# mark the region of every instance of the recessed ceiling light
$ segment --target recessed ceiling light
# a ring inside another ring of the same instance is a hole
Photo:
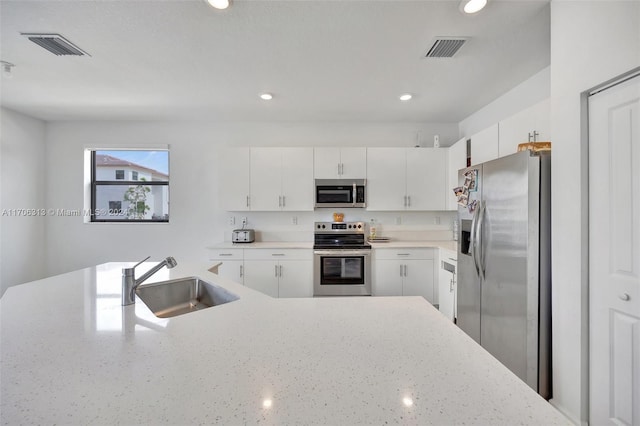
[[[487,0],[462,0],[460,7],[463,12],[468,14],[472,14],[477,12],[483,9],[487,5]]]
[[[224,9],[228,8],[230,4],[230,0],[206,0],[208,4],[217,9]]]
[[[399,98],[401,101],[407,101],[412,99],[412,95],[410,93],[407,93],[400,95]]]
[[[273,99],[273,95],[269,93],[264,93],[260,95],[260,98],[264,100],[269,100]]]

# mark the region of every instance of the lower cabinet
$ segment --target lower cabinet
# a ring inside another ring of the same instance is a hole
[[[313,297],[313,266],[311,250],[291,249],[278,250],[266,249],[245,250],[244,257],[244,285],[275,298],[300,297]]]
[[[374,254],[375,258],[373,264],[373,296],[422,296],[433,304],[437,304],[437,290],[435,286],[434,255],[434,249],[429,248],[409,249],[392,249],[376,248]]]
[[[439,288],[439,310],[443,315],[452,321],[456,318],[456,293],[457,295],[456,282],[457,254],[453,251],[442,249],[440,249]]]
[[[242,284],[244,283],[244,270],[243,249],[209,249],[209,259],[214,263],[222,263],[218,268],[218,275],[229,279],[235,282]]]

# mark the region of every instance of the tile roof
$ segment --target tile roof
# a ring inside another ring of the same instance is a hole
[[[96,167],[131,167],[150,172],[151,173],[156,176],[168,178],[168,174],[166,174],[150,168],[112,156],[103,154],[96,154]]]

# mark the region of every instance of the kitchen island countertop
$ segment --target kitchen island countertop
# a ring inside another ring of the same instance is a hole
[[[240,296],[238,301],[169,319],[156,318],[138,297],[135,305],[121,307],[120,269],[133,263],[109,263],[9,288],[0,302],[1,322],[1,421],[5,424],[222,424],[226,425],[263,424],[321,424],[325,425],[382,424],[546,424],[570,424],[568,420],[448,320],[421,297],[374,297],[273,299],[206,271],[209,264],[187,264],[178,260],[178,267],[159,272],[147,282],[197,275]],[[154,263],[141,264],[139,274]]]

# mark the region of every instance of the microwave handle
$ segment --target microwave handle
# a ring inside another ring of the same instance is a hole
[[[355,181],[353,184],[352,202],[353,204],[354,208],[357,201],[357,187]]]

